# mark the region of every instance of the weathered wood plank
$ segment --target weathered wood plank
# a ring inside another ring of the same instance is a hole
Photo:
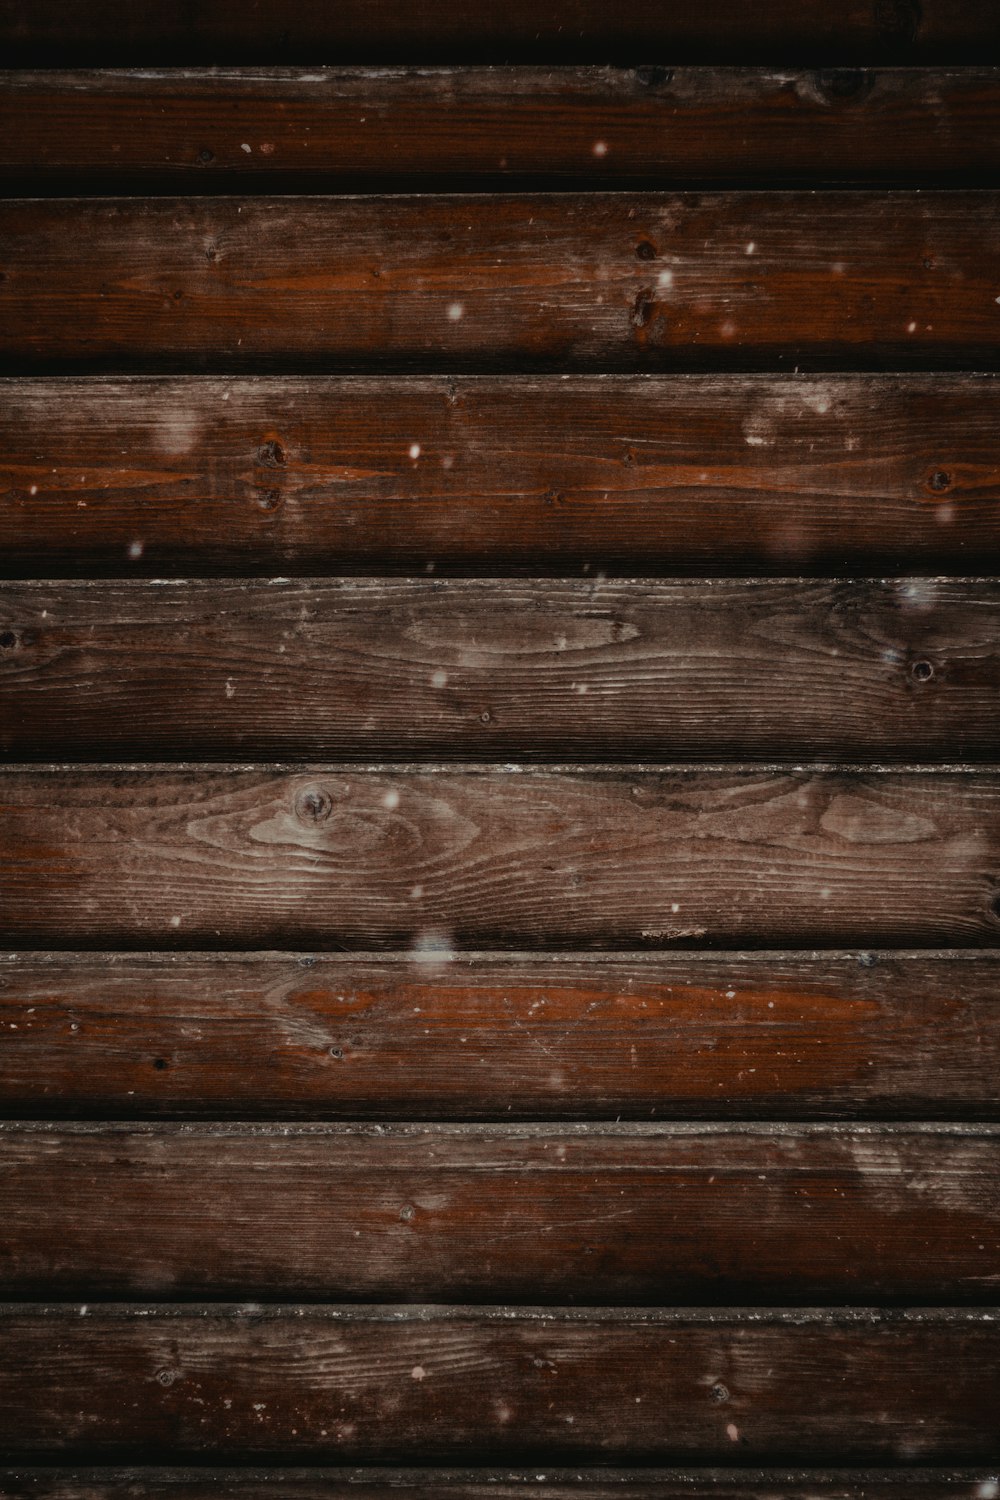
[[[5,1458],[160,1462],[172,1457],[287,1459],[354,1462],[732,1462],[880,1462],[996,1462],[996,1410],[1000,1392],[1000,1325],[994,1312],[700,1311],[561,1312],[557,1310],[200,1308],[94,1305],[82,1317],[72,1304],[37,1309],[23,1304],[4,1309],[0,1364],[0,1412]]]
[[[8,584],[0,595],[0,755],[16,759],[120,759],[428,756],[452,759],[762,758],[991,760],[1000,744],[1000,580],[587,582],[379,581]]]
[[[0,957],[0,1114],[130,1117],[166,1115],[377,1118],[610,1118],[863,1116],[867,1118],[997,1118],[1000,1069],[1000,958],[992,952],[914,954],[634,954],[614,959],[580,956],[460,956],[425,976],[402,955],[373,958],[323,957],[10,954]]]
[[[0,894],[6,943],[33,947],[407,947],[416,963],[441,963],[454,947],[737,945],[995,945],[999,921],[1000,777],[997,772],[625,767],[588,769],[434,768],[355,769],[340,765],[326,768],[14,768],[2,774]]]
[[[48,576],[135,574],[447,570],[622,571],[963,572],[1000,571],[1000,383],[993,376],[729,376],[419,379],[172,379],[168,378],[3,380],[0,387],[0,573]]]
[[[301,0],[292,8],[278,0],[256,0],[251,8],[234,0],[201,0],[196,10],[155,0],[88,0],[86,7],[68,6],[61,0],[1,0],[0,37],[11,66],[35,63],[76,66],[86,61],[101,65],[300,62],[310,64],[334,58],[359,62],[528,61],[666,61],[815,61],[820,63],[897,60],[978,63],[998,52],[993,0],[842,0],[834,7],[817,0],[770,0],[766,6],[748,6],[744,0],[715,0],[710,7],[691,0],[674,0],[668,7],[651,0],[553,0],[543,7],[523,0],[462,10],[441,0],[381,0],[376,8],[362,0],[342,0],[334,7],[321,0]]]
[[[0,1209],[5,1227],[0,1289],[8,1297],[128,1297],[327,1299],[378,1302],[502,1302],[636,1305],[744,1299],[752,1302],[877,1301],[969,1302],[987,1298],[1000,1280],[1000,1126],[747,1125],[409,1126],[103,1124],[61,1125],[0,1124]]]
[[[244,1500],[275,1500],[278,1495],[294,1500],[347,1500],[360,1494],[366,1500],[398,1500],[400,1491],[414,1500],[430,1500],[444,1493],[454,1500],[905,1500],[997,1500],[992,1487],[998,1483],[989,1471],[941,1469],[764,1471],[754,1470],[617,1470],[605,1468],[510,1472],[481,1470],[316,1468],[165,1469],[155,1468],[74,1470],[31,1466],[0,1472],[0,1495],[5,1500],[135,1500],[138,1495],[154,1500],[211,1500],[237,1496]]]
[[[0,182],[32,192],[106,187],[205,192],[240,183],[320,188],[420,183],[498,186],[511,179],[545,185],[639,185],[661,189],[673,183],[758,183],[800,181],[912,183],[994,181],[1000,166],[1000,74],[995,68],[783,71],[751,69],[600,69],[454,68],[16,72],[0,73]]]
[[[4,245],[0,358],[8,371],[291,371],[435,369],[440,371],[692,369],[992,366],[1000,351],[997,262],[1000,257],[1000,193],[982,192],[493,195],[281,198],[10,200],[0,204],[0,241]]]

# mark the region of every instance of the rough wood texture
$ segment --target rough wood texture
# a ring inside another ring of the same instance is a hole
[[[1000,352],[1000,194],[987,192],[642,194],[193,199],[10,200],[1,204],[0,360],[7,371],[355,371],[415,368],[444,371],[764,368],[991,367]]]
[[[57,1465],[0,1475],[0,1500],[331,1500],[351,1494],[595,1500],[1000,1500],[1000,1308],[986,1306],[1000,1284],[1000,772],[996,752],[1000,544],[1000,50],[995,0],[559,1],[450,10],[439,0],[97,0],[0,3],[0,577],[0,628],[0,942],[0,1223],[0,1415],[0,1462]]]
[[[994,945],[1000,917],[1000,776],[997,772],[637,768],[590,769],[355,769],[344,765],[325,768],[17,768],[4,773],[0,826],[0,893],[6,942],[35,947],[407,947],[416,965],[446,962],[451,948],[693,945]]]
[[[5,1500],[219,1500],[222,1496],[247,1500],[349,1500],[397,1500],[401,1491],[412,1500],[434,1500],[443,1493],[455,1500],[914,1500],[996,1500],[991,1487],[997,1482],[989,1471],[926,1469],[830,1471],[678,1470],[569,1470],[546,1467],[546,1473],[476,1470],[294,1469],[107,1469],[75,1470],[28,1467],[0,1473],[0,1495]]]
[[[380,69],[16,72],[0,73],[0,182],[29,192],[124,186],[203,193],[234,184],[330,188],[404,183],[502,186],[508,178],[550,185],[642,185],[661,189],[673,183],[828,181],[906,183],[994,181],[1000,166],[1000,74],[994,68],[796,71],[601,68],[583,69]]]
[[[415,756],[451,759],[764,758],[989,760],[996,755],[1000,688],[1000,582],[994,580],[654,582],[600,583],[386,581],[342,582],[6,585],[0,600],[0,755],[17,759],[146,759]]]
[[[292,8],[281,0],[203,0],[196,8],[154,0],[88,0],[86,6],[68,6],[64,0],[1,0],[0,39],[11,67],[31,63],[64,65],[252,63],[339,61],[371,62],[510,61],[663,61],[846,62],[890,60],[977,63],[998,55],[994,0],[842,0],[835,6],[816,0],[768,0],[767,5],[748,5],[745,0],[673,0],[668,6],[653,0],[551,0],[544,7],[526,0],[461,9],[442,0],[381,0],[376,9],[368,0],[301,0]]]
[[[0,958],[0,1114],[123,1118],[164,1115],[377,1118],[607,1118],[736,1117],[997,1118],[1000,1069],[1000,956],[972,953],[787,955],[635,954],[611,960],[595,956],[462,956],[424,977],[405,958],[12,954]]]
[[[1000,384],[994,376],[728,376],[411,379],[13,379],[0,382],[0,574],[35,576],[388,571],[661,571],[880,572],[1000,571]]]
[[[992,1312],[703,1312],[420,1309],[238,1309],[96,1305],[84,1311],[65,1304],[47,1309],[18,1306],[5,1309],[0,1357],[0,1414],[5,1458],[157,1462],[170,1457],[294,1459],[353,1462],[609,1462],[846,1462],[996,1462],[996,1411],[1000,1393],[1000,1325]]]
[[[1000,1279],[1000,1126],[584,1125],[580,1126],[76,1125],[0,1124],[0,1210],[5,1225],[0,1287],[6,1296],[232,1298],[625,1305],[746,1300],[752,1302],[871,1301],[976,1302],[990,1297]]]

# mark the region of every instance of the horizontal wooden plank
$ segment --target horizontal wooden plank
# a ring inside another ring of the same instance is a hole
[[[789,946],[986,946],[995,944],[1000,920],[1000,773],[929,770],[612,768],[355,768],[337,767],[13,768],[3,773],[0,812],[0,903],[6,944],[24,947],[406,947],[416,963],[445,963],[453,947],[632,947],[650,944]]]
[[[206,192],[239,185],[319,187],[444,183],[497,186],[511,179],[549,185],[641,185],[661,189],[673,183],[759,183],[795,181],[992,184],[1000,167],[1000,74],[996,68],[784,71],[749,69],[455,68],[9,72],[0,74],[0,182],[32,192],[107,187]]]
[[[279,1494],[293,1500],[343,1500],[361,1495],[367,1500],[397,1500],[400,1491],[415,1500],[429,1500],[445,1492],[453,1500],[903,1500],[916,1495],[922,1500],[997,1500],[992,1488],[997,1482],[989,1471],[941,1469],[768,1471],[701,1469],[684,1471],[643,1468],[629,1471],[601,1468],[550,1469],[545,1472],[437,1469],[284,1468],[280,1469],[152,1468],[79,1470],[33,1466],[0,1472],[0,1495],[5,1500],[134,1500],[138,1492],[150,1500],[211,1500],[238,1495],[243,1500],[272,1500]]]
[[[728,376],[405,379],[50,378],[0,381],[0,573],[33,576],[267,572],[295,574],[381,570],[580,572],[621,571],[967,572],[1000,571],[1000,384],[994,376]]]
[[[992,367],[1000,350],[997,260],[1000,255],[1000,195],[994,192],[426,195],[377,197],[13,200],[0,203],[0,242],[4,244],[0,360],[7,372],[395,370],[418,367],[442,371],[828,367]]]
[[[425,976],[403,955],[377,957],[245,955],[12,954],[0,956],[0,1114],[123,1118],[165,1115],[220,1117],[529,1118],[820,1117],[983,1119],[1000,1116],[995,1080],[1000,1074],[1000,956],[990,951],[915,954],[633,954],[610,960],[595,956],[457,956]]]
[[[381,0],[376,10],[364,0],[341,0],[334,8],[320,0],[300,0],[292,9],[280,0],[256,0],[251,8],[234,0],[202,0],[196,10],[155,0],[88,0],[86,7],[69,7],[61,0],[1,0],[0,39],[12,67],[30,62],[77,66],[83,61],[105,65],[213,62],[271,65],[278,61],[314,64],[319,60],[415,62],[541,60],[633,61],[653,55],[655,61],[811,61],[910,60],[978,62],[998,54],[993,0],[842,0],[835,8],[815,0],[770,0],[766,6],[748,6],[744,0],[717,0],[709,7],[692,0],[674,0],[668,7],[651,0],[620,0],[612,7],[600,0],[551,0],[545,7],[522,0],[461,11],[441,0]]]
[[[15,759],[363,757],[516,758],[850,758],[988,760],[996,755],[1000,684],[1000,580],[602,582],[380,581],[8,584],[0,597],[0,754]]]
[[[5,1227],[0,1289],[6,1296],[330,1299],[378,1302],[503,1302],[624,1305],[746,1300],[751,1302],[868,1301],[974,1302],[989,1297],[1000,1281],[1000,1126],[746,1125],[411,1126],[103,1124],[60,1125],[0,1124],[0,1209]]]
[[[154,1462],[188,1457],[370,1462],[733,1462],[996,1462],[996,1408],[1000,1393],[1000,1324],[994,1311],[878,1313],[869,1311],[559,1312],[550,1310],[233,1308],[93,1305],[35,1308],[23,1304],[4,1309],[0,1350],[0,1413],[5,1457]]]

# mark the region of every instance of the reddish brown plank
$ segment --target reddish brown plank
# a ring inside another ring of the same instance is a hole
[[[992,192],[640,194],[52,200],[10,200],[1,204],[0,360],[8,371],[388,371],[393,369],[614,371],[698,368],[990,367],[1000,351],[1000,195]]]
[[[603,1467],[552,1471],[548,1465],[545,1473],[477,1470],[293,1469],[94,1469],[86,1471],[30,1467],[0,1473],[0,1495],[5,1500],[135,1500],[138,1493],[150,1500],[218,1500],[222,1497],[239,1497],[243,1500],[275,1500],[279,1495],[301,1500],[396,1500],[401,1491],[413,1500],[431,1500],[445,1493],[452,1500],[905,1500],[997,1500],[992,1488],[997,1482],[988,1471],[932,1469],[803,1471],[705,1470],[616,1470]]]
[[[0,572],[38,576],[193,573],[401,571],[630,571],[958,572],[1000,571],[1000,383],[992,376],[463,378],[459,379],[52,379],[0,381]]]
[[[0,1288],[6,1296],[330,1299],[369,1302],[506,1302],[628,1305],[745,1300],[756,1302],[863,1301],[973,1302],[988,1298],[1000,1278],[1000,1126],[747,1125],[409,1126],[103,1124],[56,1125],[0,1124],[0,1208],[5,1228]]]
[[[992,945],[1000,923],[1000,778],[996,772],[633,768],[355,769],[343,765],[325,768],[15,768],[4,773],[0,811],[0,889],[6,943],[34,947],[405,947],[416,963],[444,963],[453,948],[671,945],[840,946],[873,943],[889,946]]]
[[[159,1462],[171,1457],[295,1459],[335,1462],[733,1462],[956,1462],[996,1462],[998,1444],[995,1417],[1000,1391],[1000,1329],[994,1312],[732,1311],[561,1312],[552,1310],[225,1308],[98,1306],[36,1308],[22,1305],[4,1309],[0,1365],[0,1402],[5,1458]]]
[[[511,179],[549,185],[642,185],[660,189],[673,183],[826,181],[871,183],[990,182],[1000,169],[1000,74],[995,68],[781,71],[750,69],[601,69],[486,68],[16,72],[0,73],[0,181],[29,192],[133,185],[147,190],[216,191],[222,186],[362,188],[405,182],[497,186]]]
[[[256,0],[251,7],[234,0],[203,0],[196,9],[155,0],[91,0],[82,8],[57,0],[1,0],[0,37],[12,66],[32,62],[79,66],[83,60],[100,64],[233,63],[317,62],[334,58],[359,62],[528,61],[740,61],[851,62],[889,59],[974,62],[997,55],[996,17],[991,0],[842,0],[835,7],[815,0],[774,0],[752,7],[743,0],[716,0],[710,7],[693,0],[674,0],[668,7],[653,0],[551,0],[545,7],[522,0],[461,10],[440,0],[381,0],[376,8],[364,0],[342,0],[334,7],[320,0],[300,0],[293,8],[279,0]]]
[[[989,760],[996,755],[1000,686],[1000,581],[995,580],[607,582],[379,581],[10,584],[0,597],[0,754],[15,759],[359,757],[524,758],[841,758]]]
[[[992,952],[913,954],[633,954],[610,960],[594,956],[456,956],[452,963],[423,976],[404,956],[351,957],[10,954],[0,958],[0,1113],[19,1115],[404,1118],[603,1118],[737,1117],[996,1118],[1000,1051],[1000,959]]]

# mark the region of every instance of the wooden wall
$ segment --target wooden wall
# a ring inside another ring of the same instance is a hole
[[[31,1500],[995,1500],[1000,1491],[1000,25],[993,0],[535,1],[455,8],[434,0],[200,0],[0,0],[0,1076],[0,1498]]]

